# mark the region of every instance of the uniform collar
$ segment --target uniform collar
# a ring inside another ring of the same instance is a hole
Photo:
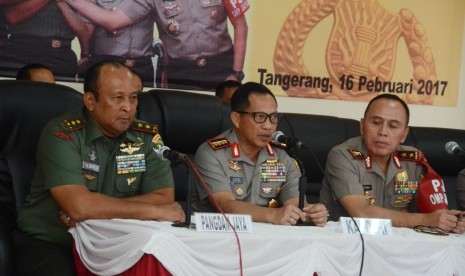
[[[230,159],[236,161],[241,161],[246,162],[252,165],[255,163],[251,161],[249,157],[244,154],[240,145],[236,134],[233,128],[232,128],[226,133],[226,137],[230,142],[231,144],[236,143],[239,145],[240,151],[240,157],[234,158],[233,159],[231,151],[232,149],[230,146]],[[271,155],[269,151],[268,151],[266,147],[263,147],[259,152],[257,160],[257,164],[261,164],[267,160],[273,159],[277,159],[276,151],[273,148],[274,155]]]
[[[86,139],[86,144],[91,145],[93,141],[97,140],[98,139],[111,139],[104,135],[97,125],[94,120],[90,115],[87,109],[84,106],[83,111],[84,119],[87,124],[86,131],[87,132]],[[136,136],[132,133],[125,131],[122,135],[118,136],[123,140],[128,139],[132,141],[136,141]]]

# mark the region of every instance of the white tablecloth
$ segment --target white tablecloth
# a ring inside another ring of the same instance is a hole
[[[125,220],[116,219],[112,220],[90,220],[79,223],[69,231],[74,237],[77,251],[86,267],[96,274],[109,275],[121,273],[135,264],[144,253],[152,254],[174,275],[240,275],[238,247],[233,233],[198,232],[192,229],[172,227],[168,222]],[[331,222],[323,228],[315,227],[280,226],[253,222],[254,234],[243,233],[239,235],[242,249],[243,267],[244,275],[312,275],[316,270],[321,276],[344,275],[358,275],[360,267],[362,250],[360,237],[356,234],[349,235],[343,234],[339,223]],[[465,235],[436,236],[417,232],[406,228],[393,228],[393,236],[378,236],[364,235],[365,243],[365,252],[363,275],[465,275]]]

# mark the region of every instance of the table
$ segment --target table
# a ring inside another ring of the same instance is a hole
[[[77,223],[76,227],[69,230],[75,240],[76,249],[82,261],[88,269],[97,274],[110,275],[119,274],[132,266],[145,254],[152,254],[172,275],[240,275],[238,249],[235,237],[233,233],[198,232],[193,229],[172,227],[170,222],[145,221],[114,219],[112,220],[89,220]],[[325,227],[293,226],[283,226],[260,223],[253,223],[254,234],[246,233],[239,234],[242,249],[243,267],[244,275],[312,275],[315,271],[323,275],[358,275],[360,267],[362,246],[359,234],[344,235],[338,222],[329,222]],[[365,245],[365,253],[363,275],[465,275],[465,235],[436,236],[417,232],[407,228],[393,228],[393,236],[378,236],[364,235]]]

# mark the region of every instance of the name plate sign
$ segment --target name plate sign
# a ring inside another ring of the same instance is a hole
[[[385,236],[392,235],[392,224],[390,219],[385,219],[363,218],[354,218],[357,224],[361,234],[365,234]],[[341,226],[342,226],[343,233],[348,234],[358,233],[359,232],[351,217],[340,217]]]
[[[218,213],[202,213],[196,212],[194,215],[196,223],[196,231],[222,232],[233,232],[233,227],[236,232],[241,233],[253,233],[252,222],[251,216],[249,215],[229,214],[225,214],[231,224],[231,226],[222,214]]]

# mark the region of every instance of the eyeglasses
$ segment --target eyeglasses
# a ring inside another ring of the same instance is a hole
[[[273,113],[269,114],[262,112],[251,112],[239,111],[235,111],[236,113],[243,114],[247,114],[253,117],[254,121],[257,123],[264,123],[269,117],[270,122],[274,124],[276,124],[281,117],[282,115],[282,113]]]

